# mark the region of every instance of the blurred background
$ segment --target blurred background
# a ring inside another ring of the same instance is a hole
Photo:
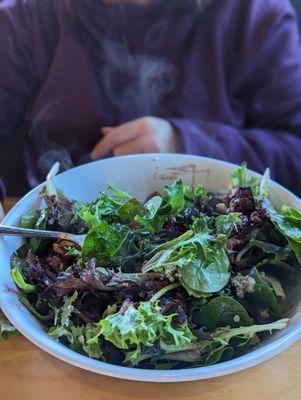
[[[2,144],[1,142],[0,157],[0,176],[2,177],[7,189],[8,195],[11,196],[19,196],[24,194],[29,188],[26,177],[25,173],[26,169],[25,167],[22,146],[22,137],[16,136],[10,143]],[[299,23],[300,31],[301,33],[301,0],[291,0],[298,14]],[[16,131],[20,131],[18,128]]]

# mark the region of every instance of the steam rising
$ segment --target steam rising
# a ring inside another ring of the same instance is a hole
[[[102,76],[108,98],[111,103],[119,110],[122,120],[128,120],[142,116],[156,114],[161,104],[162,98],[174,89],[177,75],[177,71],[173,64],[166,58],[147,55],[132,55],[125,44],[106,39],[103,44],[103,48],[105,63]]]
[[[109,26],[107,34],[96,49],[94,62],[97,66],[96,75],[100,78],[98,90],[104,92],[109,105],[113,106],[116,117],[115,125],[143,116],[152,115],[159,115],[162,110],[163,98],[174,90],[177,80],[178,72],[176,68],[168,58],[144,54],[144,49],[138,54],[132,53],[126,39],[126,30],[130,28],[130,21],[126,21],[127,27],[117,41],[115,36],[114,41],[109,31],[113,28]],[[35,116],[29,135],[33,138],[38,154],[38,168],[44,177],[55,162],[59,162],[61,166],[61,171],[73,167],[72,149],[52,142],[49,121],[55,120],[60,104],[56,101],[52,101]],[[150,41],[150,37],[154,35],[155,25],[150,27],[149,31],[146,35],[145,42]],[[120,6],[121,17],[126,19],[125,7]],[[100,55],[102,62],[95,62]],[[75,136],[74,138],[73,147],[77,145]],[[93,41],[88,38],[88,45]]]
[[[33,137],[34,139],[35,146],[38,151],[39,156],[38,157],[37,164],[42,176],[46,176],[46,175],[55,162],[59,162],[61,166],[60,170],[62,171],[72,168],[73,164],[69,150],[60,144],[51,142],[49,135],[52,135],[49,131],[48,125],[55,117],[56,111],[59,107],[59,102],[53,101],[47,104],[42,110],[40,110],[33,120],[29,134],[29,137]]]

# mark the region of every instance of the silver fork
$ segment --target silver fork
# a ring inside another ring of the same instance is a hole
[[[28,229],[17,227],[8,226],[0,225],[0,236],[18,236],[30,238],[33,237],[49,239],[56,239],[69,241],[82,247],[86,237],[86,235],[78,235],[69,233],[53,231]]]

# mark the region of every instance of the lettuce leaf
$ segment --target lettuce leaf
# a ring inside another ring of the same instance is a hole
[[[211,231],[206,225],[197,224],[193,227],[201,230],[196,232],[192,230],[188,231],[181,236],[173,240],[159,246],[152,251],[157,253],[143,266],[143,272],[148,272],[152,270],[160,270],[171,271],[175,270],[179,280],[191,296],[200,297],[217,292],[223,289],[229,281],[230,275],[229,269],[230,263],[225,248],[219,243],[215,239]]]
[[[215,219],[215,226],[218,234],[222,234],[226,236],[227,237],[229,237],[232,231],[236,229],[241,223],[241,213],[233,212],[235,213],[231,213],[223,215],[217,216]]]
[[[127,299],[121,308],[119,312],[107,316],[98,323],[94,329],[94,336],[86,343],[91,344],[98,344],[100,335],[120,349],[130,350],[125,360],[125,362],[133,366],[137,364],[141,353],[141,346],[152,347],[157,341],[161,341],[163,345],[175,347],[179,349],[184,348],[197,341],[186,323],[175,329],[172,325],[173,314],[166,316],[161,313],[161,309],[157,303],[149,302],[141,302],[137,308]]]
[[[82,220],[86,223],[89,228],[93,228],[99,225],[100,222],[109,218],[118,218],[118,212],[121,208],[121,214],[124,215],[122,207],[127,203],[132,204],[131,201],[134,200],[132,196],[125,192],[118,189],[114,185],[109,185],[105,190],[101,191],[99,196],[94,202],[82,205],[77,208],[77,213]]]
[[[49,330],[48,335],[56,340],[66,338],[69,343],[70,348],[76,351],[83,352],[92,358],[99,359],[104,359],[100,344],[88,343],[91,337],[91,333],[93,332],[93,325],[90,323],[87,324],[82,326],[73,326],[67,327],[60,325],[56,327]]]
[[[152,220],[157,214],[160,208],[163,201],[162,197],[160,196],[154,196],[144,204],[144,209],[147,210],[147,214],[146,216],[147,218]]]
[[[90,259],[94,257],[100,262],[106,262],[116,255],[121,247],[122,244],[126,237],[127,232],[125,227],[120,224],[110,224],[105,221],[101,221],[99,225],[89,231],[86,237],[82,250],[82,255],[83,259]]]
[[[284,215],[278,214],[272,205],[269,200],[265,199],[262,203],[262,207],[266,214],[270,219],[278,230],[287,240],[290,246],[294,252],[300,265],[301,263],[301,227],[300,229],[301,219],[298,219],[301,215],[298,211],[288,207],[284,208]]]
[[[10,323],[0,308],[0,339],[8,339],[9,336],[16,331],[15,327]]]
[[[47,209],[41,209],[43,210],[33,211],[29,211],[25,213],[22,217],[20,222],[20,226],[23,228],[30,229],[45,230],[47,225],[47,221],[48,215]],[[43,243],[45,243],[46,242],[39,238],[32,238],[30,239],[29,240],[29,247],[34,254],[35,254],[40,250],[41,250]]]
[[[153,358],[153,362],[156,363],[161,360],[166,361],[182,361],[192,363],[196,366],[203,366],[215,364],[218,362],[232,358],[236,351],[239,355],[239,350],[243,351],[255,338],[258,342],[257,333],[266,332],[272,333],[272,331],[285,329],[289,321],[288,319],[283,319],[269,324],[257,325],[253,325],[244,327],[234,328],[225,327],[216,329],[215,331],[211,333],[211,340],[204,340],[193,345],[188,349],[181,351],[168,352],[163,355]]]
[[[93,323],[87,323],[86,325],[78,326],[73,325],[70,320],[72,313],[77,312],[73,304],[77,300],[78,293],[75,291],[71,297],[64,297],[64,302],[61,308],[55,309],[54,326],[49,329],[48,334],[51,337],[57,340],[64,338],[69,342],[69,347],[76,351],[83,352],[92,358],[99,359],[104,359],[100,344],[88,343],[93,334]]]
[[[16,285],[26,293],[32,293],[37,291],[37,287],[35,285],[27,284],[23,276],[17,267],[16,267],[11,270],[11,276]]]
[[[209,194],[207,189],[202,185],[196,185],[194,186],[185,186],[185,206],[187,207],[191,207],[195,206],[198,199],[201,198],[204,202],[206,204],[208,203],[211,197]]]
[[[185,205],[185,198],[184,196],[185,192],[185,188],[182,179],[177,179],[173,184],[165,186],[162,198],[163,198],[163,202],[160,208],[160,214],[167,215],[175,215],[183,210]]]
[[[258,200],[268,197],[270,191],[269,187],[270,179],[270,170],[266,169],[261,179],[254,176],[249,179],[248,176],[248,169],[246,163],[242,163],[242,165],[236,170],[235,170],[231,176],[231,180],[234,187],[239,186],[246,186],[251,187],[254,197]]]
[[[248,175],[248,170],[247,165],[244,161],[241,166],[232,173],[231,178],[232,183],[234,187],[239,186],[248,186],[252,188],[253,194],[257,193],[259,184],[260,184],[260,181],[258,177],[252,177],[249,179],[247,175]]]

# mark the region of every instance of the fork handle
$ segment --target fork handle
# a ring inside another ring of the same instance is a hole
[[[0,236],[7,235],[13,236],[30,237],[44,238],[53,239],[68,240],[72,242],[74,242],[75,241],[73,235],[68,233],[44,230],[26,229],[25,228],[8,226],[0,225]]]

